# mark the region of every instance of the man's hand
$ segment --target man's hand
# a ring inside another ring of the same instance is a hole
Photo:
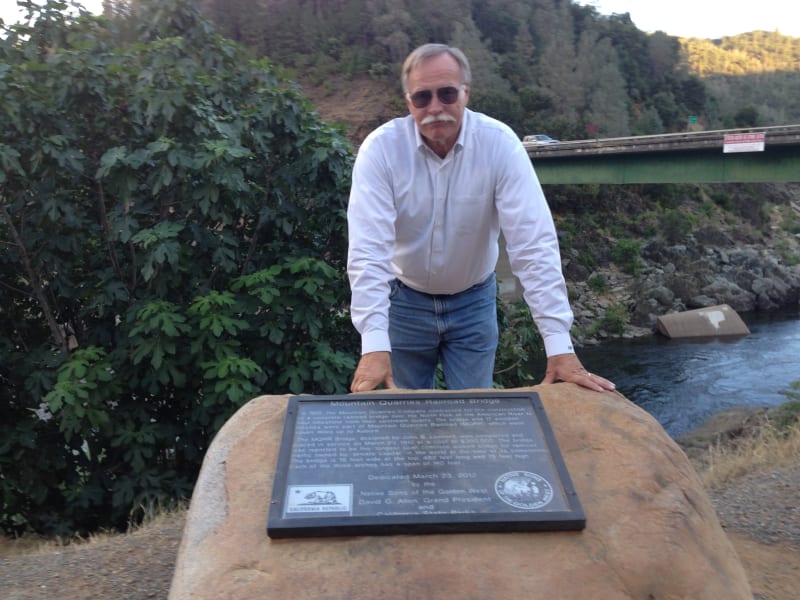
[[[387,389],[395,387],[393,380],[391,367],[390,352],[373,352],[362,355],[353,377],[350,388],[351,392],[361,392],[374,390],[378,385],[383,384]]]
[[[595,391],[612,391],[617,388],[614,383],[600,376],[587,372],[575,354],[570,353],[552,356],[548,358],[545,377],[541,383],[554,383],[557,381],[562,381],[574,383]]]

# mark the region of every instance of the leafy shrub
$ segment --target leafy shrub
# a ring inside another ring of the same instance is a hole
[[[731,210],[734,205],[733,199],[731,198],[730,194],[723,190],[713,190],[709,192],[710,198],[716,205],[725,210]]]
[[[240,48],[216,35],[186,0],[141,3],[136,45],[117,47],[115,40],[124,38],[115,20],[63,17],[61,1],[45,5],[33,27],[18,26],[0,41],[0,239],[9,240],[0,249],[0,521],[8,533],[28,529],[54,534],[121,526],[155,506],[169,505],[190,493],[207,444],[224,421],[247,400],[262,393],[329,393],[346,391],[358,344],[347,316],[349,293],[344,275],[346,193],[352,161],[351,148],[265,60],[250,62]]]
[[[775,249],[785,264],[789,266],[800,264],[800,255],[795,249],[795,245],[786,240],[782,240],[776,244]]]
[[[789,400],[784,406],[788,411],[800,416],[800,380],[790,383],[790,389],[786,390],[782,390],[779,392]]]
[[[791,384],[791,390],[786,390],[779,392],[791,399],[777,408],[771,415],[771,420],[774,427],[779,431],[785,433],[789,432],[792,428],[797,426],[800,421],[800,381],[796,381]]]
[[[691,232],[692,226],[692,222],[689,216],[685,213],[679,210],[673,210],[671,209],[664,212],[660,217],[660,229],[663,236],[669,243],[674,244],[683,240]]]
[[[794,235],[800,235],[800,217],[798,217],[790,207],[786,207],[782,212],[783,218],[781,222],[781,229]]]
[[[708,200],[704,200],[699,206],[699,210],[704,216],[709,217],[713,216],[715,208],[714,202]]]
[[[588,278],[587,282],[590,290],[594,291],[596,293],[600,293],[606,291],[608,288],[608,282],[605,276],[596,274]]]
[[[617,262],[621,269],[627,273],[632,274],[636,274],[640,268],[641,262],[641,243],[639,240],[627,239],[619,239],[612,249],[612,259]]]
[[[598,261],[593,253],[583,250],[579,254],[578,259],[579,263],[589,269],[595,269],[598,265]]]
[[[629,320],[629,314],[627,309],[622,303],[616,303],[609,306],[606,310],[600,322],[600,327],[611,334],[620,336],[625,333]]]
[[[685,186],[673,184],[647,184],[642,186],[642,191],[645,196],[654,199],[656,203],[660,206],[662,210],[668,210],[677,208],[683,199],[685,192]]]

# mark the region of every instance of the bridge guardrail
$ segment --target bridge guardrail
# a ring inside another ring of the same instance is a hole
[[[765,133],[765,146],[800,144],[800,125],[778,126],[674,133],[654,135],[562,141],[556,144],[540,145],[523,142],[529,156],[538,158],[557,157],[584,154],[598,155],[609,154],[624,154],[650,152],[663,152],[679,150],[704,150],[716,148],[723,149],[724,135],[738,133]]]

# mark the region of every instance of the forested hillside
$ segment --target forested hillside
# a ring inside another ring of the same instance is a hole
[[[463,48],[473,65],[472,107],[507,121],[518,132],[544,131],[564,139],[586,137],[587,125],[601,136],[653,133],[683,128],[688,114],[703,114],[707,98],[701,80],[680,67],[680,42],[663,34],[647,35],[636,28],[627,15],[602,17],[594,9],[563,0],[446,0],[435,3],[410,0],[204,0],[204,11],[226,34],[276,62],[294,69],[297,79],[318,84],[348,78],[369,77],[383,83],[400,99],[397,77],[401,61],[412,48],[429,41],[441,41]]]
[[[755,31],[739,35],[714,40],[693,38],[681,39],[682,48],[690,70],[701,77],[716,75],[741,76],[762,73],[797,73],[800,69],[800,38],[794,38],[775,32]]]
[[[690,72],[701,77],[710,97],[715,103],[714,108],[724,126],[789,124],[800,122],[800,38],[787,37],[776,32],[755,31],[741,35],[714,40],[696,39],[682,39],[681,44],[684,60]]]
[[[379,88],[396,100],[394,105],[365,106],[376,123],[388,116],[405,113],[396,76],[404,56],[417,45],[433,40],[462,47],[475,67],[471,106],[508,122],[520,135],[542,131],[562,139],[650,134],[688,129],[690,116],[698,117],[696,127],[710,129],[726,127],[781,124],[800,121],[798,102],[800,79],[799,40],[774,33],[757,32],[713,42],[709,40],[683,40],[658,32],[650,35],[637,29],[627,14],[603,16],[592,7],[578,5],[569,0],[444,0],[435,4],[418,0],[202,0],[203,12],[229,36],[249,47],[252,51],[292,70],[292,75],[327,105],[363,101],[363,94]],[[359,109],[357,121],[370,121]]]

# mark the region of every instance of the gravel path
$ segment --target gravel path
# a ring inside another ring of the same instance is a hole
[[[0,594],[4,600],[136,600],[167,599],[185,516],[181,513],[162,518],[128,535],[112,536],[102,540],[35,554],[0,558]],[[779,544],[790,548],[792,557],[784,554],[780,557],[782,568],[788,559],[800,562],[800,465],[745,476],[709,493],[724,528],[763,544]],[[774,598],[778,600],[794,600],[779,592],[775,595],[756,595],[756,598]]]
[[[757,541],[767,544],[779,542],[790,544],[800,550],[800,465],[765,472],[749,474],[735,480],[721,488],[709,493],[721,523],[725,529],[738,531]]]
[[[0,558],[0,596],[5,600],[135,600],[166,599],[168,594],[185,518],[185,513],[162,517],[131,534],[110,536],[102,540],[79,544],[35,554]]]

